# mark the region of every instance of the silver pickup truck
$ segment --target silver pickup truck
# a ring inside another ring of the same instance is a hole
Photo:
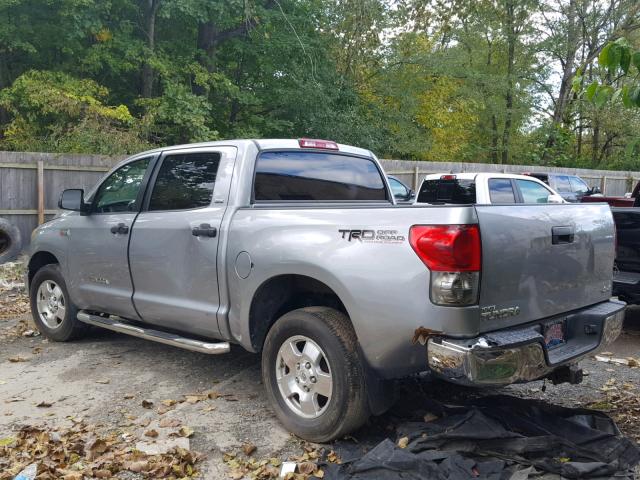
[[[163,148],[136,155],[118,164],[86,197],[82,190],[65,190],[59,206],[68,211],[34,230],[27,276],[35,324],[52,341],[69,341],[92,325],[208,354],[227,353],[232,343],[262,355],[263,385],[277,415],[289,430],[308,440],[326,441],[348,433],[388,407],[388,380],[428,370],[449,381],[473,385],[501,385],[549,377],[557,381],[578,381],[577,360],[614,340],[621,330],[624,303],[610,299],[614,256],[614,224],[607,204],[436,205],[397,206],[376,156],[366,150],[327,141],[303,140],[235,140]]]

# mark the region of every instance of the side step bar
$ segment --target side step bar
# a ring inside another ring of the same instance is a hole
[[[227,342],[222,342],[210,343],[180,336],[176,334],[148,328],[144,328],[121,322],[118,317],[104,317],[91,314],[85,311],[79,311],[77,315],[77,319],[84,323],[137,337],[193,351],[208,354],[221,354],[230,352],[230,344]]]

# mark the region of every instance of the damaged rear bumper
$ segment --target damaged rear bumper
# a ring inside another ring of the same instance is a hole
[[[440,377],[459,384],[482,386],[501,385],[531,381],[545,377],[560,367],[575,363],[587,355],[612,343],[621,333],[624,316],[625,302],[610,300],[560,317],[556,317],[518,328],[492,332],[470,339],[457,339],[440,336],[430,337],[427,343],[427,356],[430,369]],[[547,347],[543,333],[546,326],[563,321],[565,342],[553,347]]]

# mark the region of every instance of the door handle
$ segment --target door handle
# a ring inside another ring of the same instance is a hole
[[[557,226],[552,228],[552,244],[569,244],[574,242],[575,231],[573,226]]]
[[[120,223],[117,225],[112,226],[110,230],[112,234],[126,234],[129,232],[129,228],[126,224],[122,223]]]
[[[200,236],[213,238],[217,236],[217,228],[213,227],[208,223],[204,223],[197,227],[192,228],[192,236]]]

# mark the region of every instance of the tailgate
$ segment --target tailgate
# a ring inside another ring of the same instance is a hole
[[[611,296],[612,275],[615,253],[613,220],[608,204],[571,204],[510,205],[506,206],[494,205],[476,206],[481,233],[482,249],[482,268],[480,303],[482,317],[481,332],[553,316],[606,300]]]

